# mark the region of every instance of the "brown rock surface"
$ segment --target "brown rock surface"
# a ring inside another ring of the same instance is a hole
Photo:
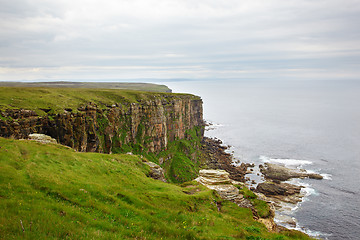
[[[261,172],[264,174],[265,178],[274,180],[285,181],[292,178],[305,178],[307,177],[315,179],[322,179],[323,177],[319,174],[310,173],[295,171],[297,170],[286,168],[286,167],[275,164],[265,163],[265,167],[261,167]]]
[[[251,208],[252,206],[249,200],[245,199],[243,195],[239,193],[239,189],[233,185],[228,173],[224,170],[204,170],[199,170],[199,177],[195,180],[209,188],[218,192],[218,193],[223,199],[231,201],[235,203],[241,207]]]
[[[233,166],[233,160],[232,155],[225,152],[223,147],[221,145],[221,141],[213,139],[204,137],[203,140],[203,151],[206,155],[207,163],[208,168],[213,169],[221,169],[227,171],[230,175],[229,174],[230,179],[241,182],[245,182],[244,176],[246,172],[247,166],[243,163],[238,166]]]
[[[36,133],[45,134],[57,140],[58,143],[65,145],[80,151],[99,152],[110,153],[124,146],[131,144],[136,144],[153,152],[157,153],[166,148],[169,141],[187,138],[186,131],[198,127],[202,128],[203,125],[202,100],[185,95],[164,95],[162,98],[156,97],[150,100],[139,100],[135,103],[126,102],[121,104],[119,103],[106,107],[99,107],[92,102],[78,108],[76,112],[68,109],[61,113],[51,114],[51,109],[47,109],[48,115],[44,116],[38,116],[34,111],[19,109],[7,109],[0,112],[0,136],[17,139],[28,138],[29,134]],[[200,131],[197,134],[202,137],[204,132]]]
[[[266,196],[282,195],[285,196],[296,194],[299,194],[301,190],[302,187],[287,183],[280,183],[266,182],[262,182],[264,183],[259,183],[256,189],[258,192],[262,193]]]

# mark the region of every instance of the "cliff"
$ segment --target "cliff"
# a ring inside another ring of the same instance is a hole
[[[209,230],[207,223],[203,228],[199,221],[211,218],[210,229],[217,229],[208,236],[220,237],[230,233],[237,238],[252,237],[253,231],[262,236],[275,236],[275,234],[266,232],[264,226],[254,221],[250,209],[236,208],[228,202],[223,202],[214,192],[204,189],[195,182],[191,182],[197,175],[200,168],[210,156],[214,156],[214,151],[206,151],[201,143],[204,126],[202,112],[202,100],[198,97],[187,94],[155,93],[120,90],[96,89],[0,88],[0,137],[19,139],[29,137],[33,133],[41,133],[52,137],[62,144],[77,150],[77,152],[57,144],[47,146],[29,141],[18,141],[0,138],[0,160],[6,168],[0,169],[6,180],[0,183],[8,186],[6,192],[1,192],[0,197],[10,201],[7,206],[12,206],[16,203],[24,203],[31,211],[24,219],[24,214],[15,214],[17,219],[21,216],[20,221],[24,234],[26,226],[30,226],[29,234],[42,234],[49,230],[31,232],[32,219],[37,230],[39,226],[58,225],[59,219],[54,220],[54,224],[43,224],[38,221],[50,222],[47,218],[43,219],[37,212],[44,216],[42,204],[29,204],[33,202],[54,200],[52,204],[58,204],[61,200],[61,207],[50,207],[46,209],[57,209],[54,216],[68,219],[73,225],[74,218],[66,214],[76,205],[88,214],[88,209],[93,209],[94,229],[99,232],[98,218],[110,219],[120,237],[127,236],[131,239],[156,234],[155,239],[159,236],[169,236],[171,240],[185,235],[180,229],[186,229],[189,238],[194,239],[200,234],[207,235]],[[146,176],[152,176],[147,166],[159,168],[159,164],[164,170],[155,178],[175,183],[187,182],[181,187],[169,184],[150,182]],[[136,230],[124,232],[116,227],[128,224],[129,209],[139,221],[130,223],[131,229],[137,225],[141,231]],[[4,232],[11,234],[22,234],[12,221]],[[154,215],[158,225],[168,230],[153,229]],[[111,155],[98,153],[126,153],[131,151],[139,155],[121,154]],[[80,234],[68,234],[66,229],[61,237],[68,236],[83,236]],[[149,222],[142,219],[152,219],[150,228],[143,232]],[[191,218],[180,217],[198,214],[193,223]],[[164,217],[171,220],[171,224],[163,224]],[[232,167],[232,175],[242,178]],[[20,189],[16,199],[12,189]],[[234,222],[234,215],[238,216],[234,226],[228,222]],[[171,229],[174,220],[179,223]],[[226,160],[221,165],[232,164]],[[99,152],[95,154],[83,153],[78,152]],[[147,162],[147,160],[159,163],[158,165]],[[30,238],[42,238],[34,235]],[[67,203],[70,208],[63,208]],[[21,218],[26,223],[24,228]],[[238,230],[238,225],[245,226]],[[192,214],[181,214],[186,211]],[[40,205],[41,211],[36,210]],[[109,206],[114,208],[109,211]]]
[[[50,136],[62,144],[83,152],[102,152],[106,153],[130,151],[134,149],[143,152],[158,153],[167,148],[169,142],[179,139],[184,139],[188,137],[187,131],[195,129],[198,136],[202,138],[203,130],[202,100],[198,97],[192,95],[164,93],[152,93],[118,90],[65,89],[21,88],[0,88],[0,92],[4,93],[0,102],[0,136],[14,139],[25,138],[32,133],[42,133]],[[36,102],[33,106],[28,102]]]

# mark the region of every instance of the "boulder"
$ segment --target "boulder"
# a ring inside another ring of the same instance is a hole
[[[282,183],[264,182],[257,185],[256,191],[265,195],[267,200],[273,202],[276,207],[281,208],[281,202],[296,204],[296,203],[301,202],[302,198],[304,195],[301,191],[302,186],[298,186],[291,184],[286,183]]]
[[[300,172],[294,169],[286,168],[286,167],[275,164],[266,163],[264,168],[262,165],[260,169],[264,176],[268,179],[277,180],[281,181],[285,181],[292,178],[307,178],[305,177],[316,179],[322,179],[323,177],[319,174],[311,173],[307,173],[302,171]]]
[[[148,165],[150,168],[150,172],[149,176],[154,179],[159,180],[165,182],[167,182],[164,175],[164,170],[159,165],[152,162],[144,162],[144,164]]]
[[[256,189],[258,192],[262,193],[266,196],[270,196],[279,195],[287,196],[300,193],[302,187],[291,184],[285,183],[279,183],[281,184],[270,182],[265,182],[258,184],[258,185]]]
[[[46,143],[51,143],[55,144],[57,143],[56,139],[50,137],[50,136],[44,134],[40,134],[34,133],[33,134],[29,134],[28,137],[29,140],[33,140],[41,143],[48,144]]]
[[[216,191],[223,199],[231,201],[235,203],[241,207],[251,208],[252,206],[249,200],[245,199],[244,196],[240,193],[238,188],[233,185],[233,182],[229,177],[229,173],[224,170],[199,170],[199,177],[195,180],[209,188]],[[234,182],[235,184],[239,182]]]
[[[204,185],[218,185],[231,184],[231,181],[229,177],[229,173],[224,170],[208,170],[204,169],[199,171],[199,176],[198,181]]]

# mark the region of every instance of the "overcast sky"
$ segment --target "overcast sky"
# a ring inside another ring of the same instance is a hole
[[[204,79],[248,79],[252,78],[311,79],[360,79],[360,0],[161,0],[0,0],[0,80],[72,80],[152,78],[162,79],[173,78]]]

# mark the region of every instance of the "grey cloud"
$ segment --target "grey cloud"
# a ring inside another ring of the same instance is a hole
[[[330,0],[326,1],[294,0],[285,1],[275,0],[240,1],[234,0],[223,1],[211,0],[188,1],[174,0],[92,1],[77,0],[45,1],[36,0],[30,1],[13,0],[9,1],[0,0],[2,7],[0,11],[0,66],[2,75],[0,80],[20,78],[12,70],[17,68],[24,72],[21,78],[27,78],[63,77],[86,78],[93,73],[100,75],[107,71],[106,76],[118,76],[169,77],[201,77],[236,77],[239,71],[247,72],[246,76],[263,76],[265,72],[280,76],[282,71],[287,77],[288,71],[310,69],[309,73],[321,70],[337,71],[335,67],[358,74],[360,55],[360,30],[357,24],[360,20],[360,5],[358,0]],[[120,68],[105,68],[120,66],[139,66],[136,73]],[[41,71],[32,71],[33,68],[46,69],[46,74],[41,75]],[[64,69],[73,69],[64,74],[59,71]]]

